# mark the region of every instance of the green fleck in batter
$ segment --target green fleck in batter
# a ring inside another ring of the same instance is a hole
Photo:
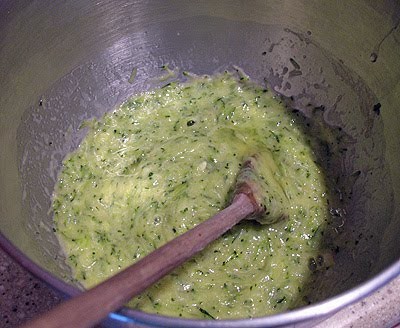
[[[131,306],[145,311],[174,316],[215,319],[256,317],[283,311],[303,304],[305,289],[310,274],[309,261],[319,255],[321,237],[328,221],[327,192],[323,176],[315,161],[315,156],[300,128],[287,109],[268,92],[244,78],[238,79],[228,72],[212,77],[197,77],[184,84],[171,83],[163,88],[132,97],[118,109],[105,115],[102,119],[88,123],[89,131],[79,148],[65,159],[56,190],[53,203],[57,232],[75,276],[86,287],[91,287],[216,213],[227,205],[237,174],[244,159],[253,154],[268,154],[265,175],[271,177],[283,203],[273,199],[269,207],[270,215],[276,210],[276,206],[284,206],[288,218],[270,225],[262,225],[256,222],[245,221],[235,227],[195,257],[130,302]]]

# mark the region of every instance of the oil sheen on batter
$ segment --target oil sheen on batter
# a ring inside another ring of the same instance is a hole
[[[283,191],[288,218],[268,226],[252,221],[244,221],[210,245],[206,249],[130,302],[130,306],[148,312],[188,318],[232,319],[254,317],[280,312],[303,304],[310,272],[309,262],[318,256],[321,237],[328,221],[327,192],[323,175],[315,160],[315,156],[302,129],[284,105],[268,91],[251,82],[248,78],[226,72],[210,77],[193,77],[184,83],[171,83],[159,89],[132,97],[119,108],[99,119],[86,123],[88,134],[79,147],[64,160],[53,200],[54,215],[56,231],[76,280],[86,287],[91,287],[216,213],[227,205],[236,177],[244,158],[255,153],[267,152],[274,159],[273,176]]]

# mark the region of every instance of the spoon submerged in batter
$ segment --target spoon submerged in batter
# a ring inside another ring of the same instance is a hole
[[[249,156],[244,162],[239,172],[231,204],[217,214],[159,248],[137,262],[91,289],[61,304],[54,309],[25,325],[25,327],[91,327],[105,317],[111,312],[121,307],[133,297],[140,294],[147,288],[169,273],[178,266],[202,250],[209,244],[244,219],[255,219],[263,224],[270,224],[285,218],[285,195],[282,189],[273,177],[274,165],[272,157],[267,153]],[[269,176],[260,176],[258,170],[259,166],[268,167]]]

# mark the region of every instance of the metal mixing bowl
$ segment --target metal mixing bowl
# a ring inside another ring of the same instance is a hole
[[[200,74],[208,74],[237,65],[255,80],[270,87],[291,100],[292,106],[309,116],[320,115],[328,125],[343,132],[347,138],[345,150],[332,154],[331,169],[337,173],[338,195],[342,202],[341,211],[332,208],[332,215],[337,219],[335,267],[317,280],[312,305],[277,315],[249,320],[223,321],[199,321],[157,316],[126,308],[109,316],[106,325],[120,325],[132,323],[157,326],[248,327],[295,325],[310,326],[384,285],[400,272],[399,214],[400,194],[400,64],[400,5],[396,0],[300,1],[118,1],[105,0],[94,2],[77,0],[57,1],[4,1],[0,3],[0,229],[0,244],[22,264],[67,297],[79,293],[71,281],[71,275],[52,229],[51,196],[62,159],[67,153],[76,148],[83,136],[79,129],[81,122],[112,109],[133,93],[156,87],[158,83],[155,78],[163,65]],[[138,71],[133,82],[130,74]]]

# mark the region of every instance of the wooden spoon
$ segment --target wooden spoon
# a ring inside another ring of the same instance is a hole
[[[147,288],[169,273],[178,266],[206,247],[210,243],[245,218],[256,218],[265,212],[266,207],[260,203],[260,186],[257,182],[257,175],[254,164],[257,160],[257,156],[253,156],[245,161],[239,173],[232,203],[226,208],[207,220],[157,249],[142,259],[91,289],[63,303],[41,316],[28,323],[23,327],[35,327],[39,328],[52,327],[91,327],[103,319],[111,312],[123,306],[133,297],[140,294]]]

